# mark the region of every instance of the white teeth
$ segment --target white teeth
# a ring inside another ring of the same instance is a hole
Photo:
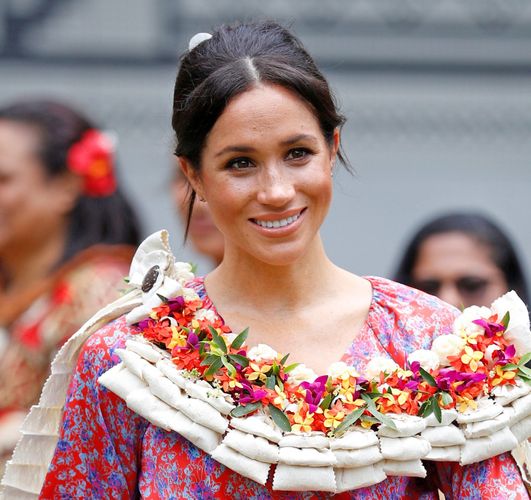
[[[297,220],[300,216],[300,212],[299,214],[282,219],[277,220],[273,221],[261,221],[257,219],[253,220],[260,226],[266,228],[277,228],[286,226],[291,224]]]

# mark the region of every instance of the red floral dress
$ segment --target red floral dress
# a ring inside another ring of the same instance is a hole
[[[329,498],[331,494],[315,492],[280,492],[271,490],[271,477],[264,487],[226,468],[179,435],[154,426],[127,408],[125,402],[98,384],[97,377],[119,361],[113,350],[123,346],[131,332],[121,317],[93,335],[83,348],[69,389],[59,442],[40,497],[49,499],[72,498],[122,499],[131,498],[166,499],[308,499]],[[390,356],[403,365],[408,353],[416,349],[429,348],[434,337],[449,331],[456,313],[454,309],[433,297],[385,279],[371,277],[373,296],[368,318],[362,330],[342,359],[363,372],[366,363],[374,356]],[[379,484],[334,496],[339,499],[438,499],[438,488],[449,498],[464,499],[524,499],[528,496],[517,467],[509,454],[503,454],[486,461],[462,467],[455,463],[440,463],[426,462],[427,478],[390,477]],[[199,277],[191,284],[211,308],[202,282]]]

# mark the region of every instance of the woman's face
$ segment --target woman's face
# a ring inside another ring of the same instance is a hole
[[[191,216],[188,235],[193,245],[197,251],[211,259],[215,264],[219,264],[223,258],[224,248],[224,239],[223,235],[217,228],[214,223],[207,203],[200,202],[196,200]],[[182,223],[186,224],[188,213],[188,199],[189,184],[186,178],[179,168],[172,186],[173,197]]]
[[[225,237],[226,253],[239,258],[246,255],[272,265],[287,265],[294,262],[318,241],[318,232],[330,205],[332,190],[331,172],[340,136],[335,133],[334,144],[331,148],[324,137],[313,111],[303,100],[285,88],[274,85],[260,85],[241,94],[231,100],[210,131],[202,152],[200,173],[196,176],[184,160],[183,165],[199,197],[206,199],[211,210],[214,221]]]
[[[30,126],[0,119],[0,254],[7,252],[11,253],[38,247],[42,241],[57,233],[56,227],[64,222],[65,216],[62,207],[65,195],[58,180],[47,177],[43,167],[37,157],[39,138],[37,130]]]
[[[460,308],[472,305],[490,306],[492,301],[507,291],[508,286],[502,271],[493,263],[488,247],[482,244],[475,239],[463,233],[457,231],[429,236],[420,246],[417,261],[412,270],[413,286],[417,288],[437,296],[443,300]]]

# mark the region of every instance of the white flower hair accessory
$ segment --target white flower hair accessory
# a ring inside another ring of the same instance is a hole
[[[190,52],[191,51],[201,43],[213,37],[210,33],[201,32],[196,34],[190,39],[188,48]]]

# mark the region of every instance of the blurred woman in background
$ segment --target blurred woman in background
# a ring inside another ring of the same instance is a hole
[[[476,305],[490,306],[491,302],[504,293],[510,290],[515,290],[525,303],[529,304],[525,277],[514,247],[507,235],[493,222],[485,216],[472,213],[456,213],[439,217],[427,223],[417,231],[406,248],[394,278],[397,281],[437,296],[447,302],[460,308]]]
[[[190,193],[190,186],[188,181],[178,166],[176,166],[172,189],[173,198],[176,206],[181,223],[186,227],[185,240],[189,238],[195,250],[209,259],[214,267],[218,266],[221,262],[223,258],[224,248],[225,242],[222,234],[213,222],[208,204],[204,201],[194,204],[193,210],[189,213],[188,208],[188,197]]]
[[[29,406],[35,403],[47,375],[50,359],[66,339],[70,336],[98,309],[118,296],[139,236],[138,223],[131,207],[117,186],[114,170],[114,154],[112,142],[87,119],[69,107],[56,102],[27,100],[0,108],[0,471],[18,437],[18,428]]]

